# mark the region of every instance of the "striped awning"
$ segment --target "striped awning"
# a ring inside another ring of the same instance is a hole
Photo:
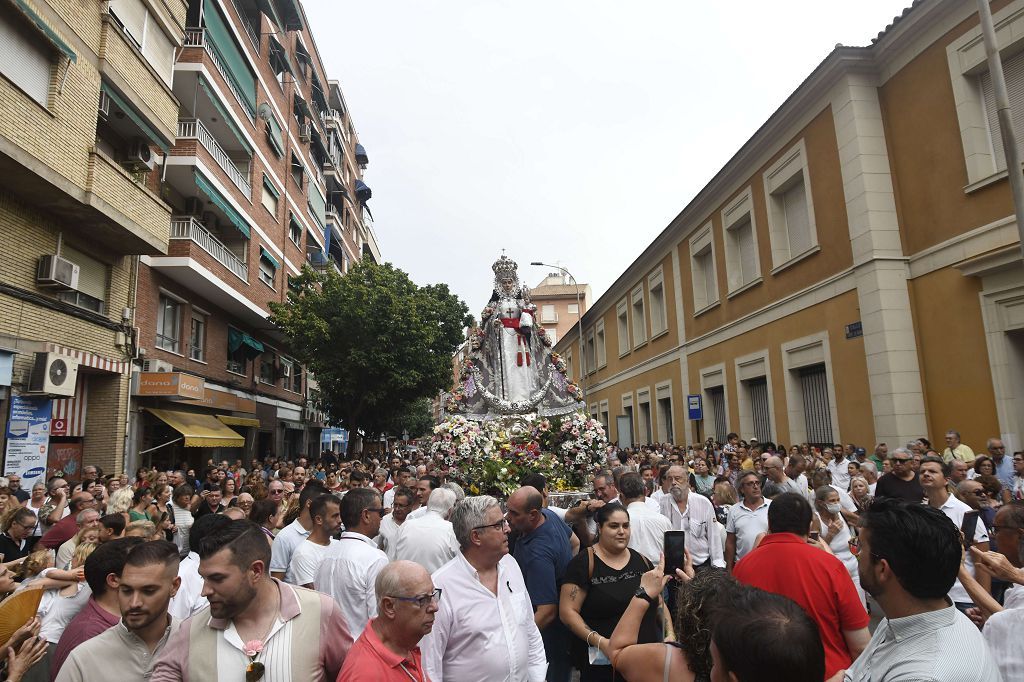
[[[46,343],[46,350],[68,356],[75,359],[79,362],[80,367],[85,367],[115,374],[126,374],[129,367],[129,362],[125,360],[116,360],[99,355],[53,343]]]
[[[88,374],[78,374],[75,393],[73,397],[54,399],[52,404],[51,423],[51,436],[84,437],[87,414],[88,392]]]

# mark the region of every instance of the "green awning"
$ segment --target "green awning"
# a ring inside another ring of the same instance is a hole
[[[276,259],[267,249],[262,246],[260,246],[261,257],[266,259],[268,261],[273,265],[275,269],[279,269],[280,267],[279,263]]]
[[[50,42],[73,63],[77,63],[77,56],[75,52],[46,22],[25,0],[13,0],[14,4],[27,19],[32,22],[41,33],[43,33]]]
[[[296,55],[299,60],[304,62],[310,65],[313,63],[311,57],[306,49],[302,43],[296,37],[295,47]]]
[[[235,124],[233,118],[222,105],[219,98],[213,91],[203,75],[199,73],[199,82],[201,87],[213,103],[225,124],[229,127],[239,143],[250,156],[253,154],[253,149],[248,143],[245,137],[241,131]]]
[[[273,150],[280,159],[284,154],[282,132],[282,128],[267,103],[260,104],[260,109],[259,116],[266,121],[267,137]]]
[[[324,91],[321,83],[314,70],[311,79],[311,91],[313,102],[321,112],[327,112],[330,108]]]
[[[257,4],[261,12],[266,15],[271,22],[278,28],[284,28],[278,16],[276,8],[274,6],[274,0],[257,0]]]
[[[214,0],[203,0],[203,16],[206,26],[208,43],[226,65],[229,77],[236,89],[241,95],[250,115],[254,115],[256,110],[256,77],[250,68],[241,47],[235,40],[226,20]]]
[[[295,108],[303,113],[306,118],[312,118],[312,113],[307,102],[299,93],[297,88],[294,95],[294,100]]]
[[[280,193],[274,186],[267,175],[264,172],[263,177],[263,184],[266,189],[273,195],[275,199],[280,200]]]
[[[148,139],[159,147],[166,154],[168,153],[172,142],[164,138],[150,125],[141,116],[137,111],[133,108],[110,86],[105,82],[101,82],[101,91],[107,95],[115,104],[134,124],[140,128]]]
[[[249,335],[241,331],[229,326],[228,349],[231,354],[236,353],[240,348],[248,359],[252,359],[264,353],[265,349],[263,344]]]
[[[275,73],[279,73],[283,70],[287,70],[293,77],[298,78],[296,69],[292,66],[286,50],[282,44],[278,41],[274,35],[269,35],[269,48],[271,59],[277,61],[283,68],[280,69],[275,66]]]
[[[223,195],[215,189],[212,183],[202,175],[200,171],[194,170],[194,179],[197,186],[228,218],[231,223],[235,225],[246,238],[250,238],[250,229],[248,224],[241,215],[234,209]]]
[[[308,200],[307,202],[311,210],[312,215],[316,220],[323,230],[326,223],[326,204],[325,200],[314,183],[309,183]]]
[[[279,16],[283,22],[286,29],[290,31],[294,30],[299,31],[303,30],[302,14],[300,9],[296,0],[277,0],[276,4]]]

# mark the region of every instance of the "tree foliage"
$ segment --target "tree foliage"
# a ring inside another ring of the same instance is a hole
[[[272,320],[287,336],[295,354],[312,372],[319,386],[318,404],[333,422],[355,432],[361,429],[368,434],[380,433],[395,425],[416,400],[429,397],[452,385],[452,356],[464,338],[464,328],[472,322],[467,305],[443,284],[416,286],[405,272],[387,263],[380,265],[364,259],[343,276],[331,271],[321,275],[306,266],[301,275],[293,279],[286,304],[271,304]]]

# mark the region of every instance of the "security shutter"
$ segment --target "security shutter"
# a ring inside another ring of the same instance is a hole
[[[755,437],[762,443],[772,441],[769,405],[769,398],[766,378],[762,377],[746,382],[751,407],[754,432]]]
[[[170,85],[172,81],[175,48],[171,41],[159,26],[157,21],[150,18],[143,49],[143,54],[165,82]]]
[[[799,373],[806,426],[806,437],[808,442],[815,445],[830,444],[834,443],[831,425],[831,415],[828,394],[826,369],[824,363],[799,369]]]
[[[52,49],[40,35],[30,30],[16,13],[7,6],[0,6],[0,72],[33,99],[44,106],[47,102],[53,64]]]
[[[87,295],[102,301],[106,300],[107,280],[107,265],[67,245],[62,245],[61,250],[61,257],[71,261],[78,265],[80,269],[79,280],[77,290]]]
[[[786,227],[789,239],[789,252],[791,256],[796,256],[811,247],[809,218],[807,202],[806,179],[801,171],[797,180],[785,193],[783,199],[784,200]]]
[[[713,426],[713,432],[708,435],[723,443],[728,432],[724,387],[719,386],[706,389],[706,390],[712,410],[712,421],[710,425]]]
[[[1024,53],[1020,53],[1003,61],[1003,70],[1010,102],[1010,110],[1014,129],[1019,131],[1024,129]],[[983,97],[996,168],[1005,168],[1006,164],[994,94],[990,74],[987,70],[980,78]],[[1018,148],[1022,147],[1018,140]]]
[[[756,262],[757,254],[755,250],[751,222],[749,217],[740,225],[735,228],[737,238],[740,264],[741,278],[741,283],[746,284],[754,279],[756,271]]]
[[[110,11],[124,27],[126,31],[140,47],[143,43],[144,32],[147,14],[146,5],[140,0],[110,0]]]

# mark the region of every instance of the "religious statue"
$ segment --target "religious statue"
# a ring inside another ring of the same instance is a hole
[[[460,371],[460,379],[445,405],[448,412],[462,414],[471,419],[481,420],[500,416],[536,414],[542,417],[563,415],[584,410],[581,393],[575,383],[567,378],[565,362],[551,350],[552,343],[543,327],[535,326],[536,306],[530,302],[530,290],[519,282],[516,262],[503,255],[493,265],[494,289],[489,302],[481,314],[480,326],[470,331],[470,352]]]

